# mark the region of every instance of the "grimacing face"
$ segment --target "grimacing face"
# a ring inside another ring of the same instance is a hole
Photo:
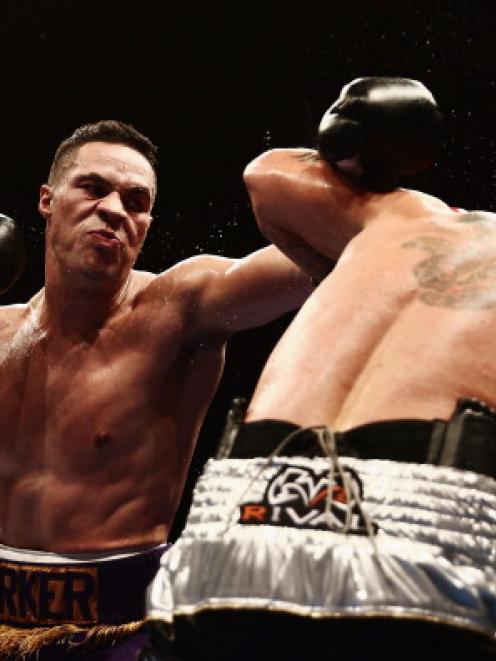
[[[69,275],[92,280],[119,282],[126,279],[139,254],[152,220],[151,212],[156,192],[156,179],[152,166],[144,156],[126,145],[102,142],[89,142],[74,151],[65,167],[52,185],[44,184],[40,190],[39,210],[46,221],[47,229],[46,260],[56,260]]]

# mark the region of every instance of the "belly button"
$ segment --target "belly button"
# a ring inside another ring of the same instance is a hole
[[[111,434],[107,431],[99,431],[95,434],[94,441],[94,442],[97,447],[101,447],[109,443],[112,439],[112,438]]]

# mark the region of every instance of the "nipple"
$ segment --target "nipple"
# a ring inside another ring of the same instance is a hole
[[[99,430],[96,434],[94,438],[94,442],[97,447],[101,447],[108,444],[112,439],[112,438],[111,434],[107,431],[103,430]]]

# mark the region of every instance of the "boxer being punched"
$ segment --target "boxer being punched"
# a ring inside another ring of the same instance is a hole
[[[395,187],[398,176],[419,171],[434,161],[439,137],[439,115],[433,96],[418,82],[404,79],[368,78],[352,81],[324,116],[319,129],[318,150],[278,149],[264,153],[248,166],[245,177],[258,222],[263,234],[321,283],[296,316],[266,364],[248,409],[240,439],[271,439],[272,448],[293,429],[325,425],[348,443],[346,453],[364,457],[441,464],[496,477],[494,411],[496,400],[494,357],[496,350],[496,216],[490,213],[455,211],[440,200],[420,192]],[[467,526],[467,546],[454,553],[456,544],[448,529],[438,535],[451,544],[448,557],[464,558],[481,524],[477,514],[471,523],[462,512],[451,520]],[[489,550],[474,562],[481,570],[495,565]],[[328,261],[337,262],[332,272],[326,276]],[[415,436],[420,424],[424,430],[422,440]],[[441,518],[433,525],[442,528]]]
[[[494,570],[496,439],[494,370],[496,309],[496,217],[491,213],[455,211],[440,200],[420,192],[395,187],[399,178],[432,165],[440,140],[440,115],[432,95],[421,83],[404,78],[365,78],[351,82],[324,116],[319,128],[318,149],[277,149],[261,155],[247,167],[245,178],[260,228],[267,237],[321,284],[305,303],[269,358],[234,442],[231,456],[248,462],[222,463],[235,430],[225,434],[218,463],[207,467],[206,483],[213,485],[223,475],[239,478],[234,505],[227,501],[223,534],[209,536],[205,556],[226,559],[221,580],[189,582],[177,550],[178,566],[168,567],[166,559],[150,593],[151,629],[160,631],[160,620],[197,612],[200,623],[204,612],[220,610],[218,646],[226,639],[240,654],[210,654],[216,659],[282,658],[295,661],[305,658],[384,659],[495,658],[481,633],[494,640],[496,632],[496,574]],[[192,517],[187,539],[191,573],[195,577],[194,541],[202,558],[202,542]],[[309,441],[332,461],[309,464],[306,456],[293,465],[286,455],[307,453]],[[267,461],[267,479],[256,458],[270,455],[278,447],[283,468]],[[211,495],[219,519],[223,495]],[[161,585],[172,587],[161,604],[157,595]],[[334,500],[347,517],[332,519]],[[199,593],[198,610],[190,598]]]
[[[314,277],[323,280],[297,316],[268,361],[250,405],[246,419],[281,418],[300,425],[329,424],[337,431],[382,419],[409,418],[448,418],[458,398],[469,395],[496,405],[490,360],[494,341],[491,322],[496,299],[492,266],[496,253],[491,244],[495,227],[493,214],[466,214],[457,212],[438,199],[414,190],[394,188],[394,171],[414,171],[434,158],[438,113],[430,93],[417,82],[392,79],[362,79],[349,84],[321,121],[319,152],[300,149],[273,150],[262,155],[248,166],[245,176],[260,229]],[[393,134],[383,146],[383,129],[378,120],[385,121],[399,113],[401,130],[405,127],[405,136],[397,136],[396,155]],[[416,133],[414,104],[410,126],[404,110],[415,99],[422,116],[432,114],[427,139],[421,124]],[[350,137],[347,124],[357,125],[366,146],[352,144],[348,153],[343,146]],[[398,162],[407,155],[406,139],[415,144],[419,159],[411,168]],[[330,276],[323,278],[328,260],[338,261]],[[328,142],[338,143],[333,152]],[[389,152],[396,161],[389,165]]]
[[[299,305],[313,288],[308,277],[275,247],[268,247],[239,260],[201,254],[157,275],[132,269],[152,221],[152,209],[156,193],[155,146],[132,127],[112,120],[83,126],[61,144],[54,159],[47,184],[40,187],[39,210],[46,223],[46,285],[26,304],[3,307],[0,311],[0,494],[1,620],[5,626],[40,628],[36,645],[68,635],[67,629],[120,624],[139,619],[144,605],[144,588],[152,577],[178,505],[197,435],[222,371],[226,341],[236,331],[264,323]],[[10,645],[12,631],[0,630],[3,654],[18,649]],[[4,249],[9,250],[13,230],[7,222]],[[47,658],[56,659],[56,650],[50,649]],[[5,277],[6,286],[14,278],[10,272]]]

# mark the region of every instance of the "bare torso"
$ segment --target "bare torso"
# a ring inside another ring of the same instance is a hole
[[[15,547],[57,552],[87,552],[144,548],[165,542],[178,505],[198,432],[222,373],[225,343],[232,333],[269,322],[301,304],[311,290],[308,278],[272,245],[239,259],[199,254],[158,275],[132,270],[151,224],[157,177],[148,158],[125,143],[91,140],[72,150],[60,170],[52,171],[50,181],[40,187],[39,210],[46,223],[45,288],[26,305],[0,308],[0,543]]]
[[[167,300],[148,294],[154,276],[134,274],[132,287],[125,303],[97,332],[75,342],[40,330],[39,319],[42,292],[27,305],[3,308],[0,317],[0,542],[18,547],[70,552],[149,546],[165,540],[180,497],[193,447],[204,415],[222,372],[225,338],[192,339],[188,331],[189,318],[182,289],[171,286]]]
[[[416,218],[385,214],[368,225],[347,245],[334,271],[319,287],[303,307],[279,344],[265,369],[250,407],[248,419],[273,418],[287,419],[302,425],[331,424],[337,431],[380,419],[417,418],[446,418],[452,412],[457,398],[471,395],[496,406],[496,381],[494,365],[496,344],[496,215],[455,214],[440,207],[439,212],[430,211]]]

